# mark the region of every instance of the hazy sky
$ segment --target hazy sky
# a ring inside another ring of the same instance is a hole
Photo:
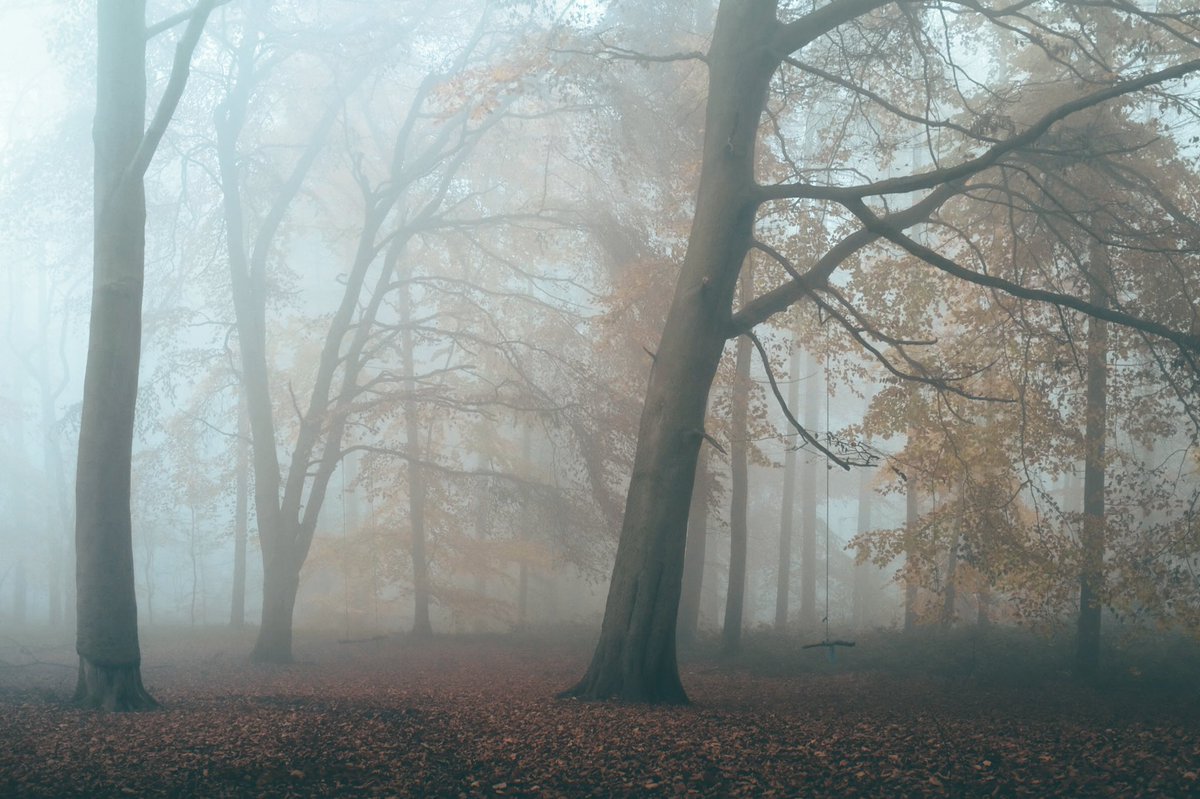
[[[38,123],[54,116],[61,110],[63,99],[60,74],[46,48],[46,27],[53,10],[52,4],[19,3],[12,0],[0,0],[0,148],[7,146],[12,140],[29,135],[39,127]]]

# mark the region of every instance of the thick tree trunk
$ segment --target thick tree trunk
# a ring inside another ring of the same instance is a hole
[[[917,619],[918,585],[909,563],[906,562],[904,621],[904,631],[912,631],[916,625]],[[909,474],[906,484],[906,536],[911,543],[915,541],[916,528],[919,517],[919,496],[915,475]],[[911,551],[906,549],[906,558],[911,558]]]
[[[803,464],[801,482],[802,527],[801,532],[800,616],[801,624],[806,627],[814,627],[818,624],[817,603],[817,487],[820,456],[810,452],[806,457]],[[819,418],[820,382],[814,359],[810,356],[807,361],[811,376],[805,384],[805,399],[804,424],[808,431],[818,430]]]
[[[958,551],[960,539],[960,535],[957,530],[951,540],[946,557],[946,570],[943,597],[943,604],[941,616],[941,626],[945,628],[953,627],[956,619]]]
[[[755,210],[753,169],[758,122],[778,56],[762,45],[778,27],[773,2],[722,4],[709,56],[709,89],[703,162],[695,216],[681,273],[651,370],[640,426],[632,478],[600,638],[586,675],[567,695],[595,699],[611,697],[648,702],[686,702],[676,662],[676,628],[688,513],[704,422],[707,397],[724,346],[738,274],[749,246]]]
[[[680,644],[689,645],[694,642],[698,631],[706,554],[709,481],[708,466],[708,449],[702,446],[699,454],[692,498],[689,509],[677,635]]]
[[[98,14],[97,107],[93,134],[95,147],[95,214],[94,279],[76,484],[76,578],[77,650],[80,660],[75,700],[82,705],[113,710],[141,710],[157,705],[141,683],[129,497],[132,441],[139,366],[144,255],[145,196],[142,179],[126,174],[143,139],[145,89],[144,0],[100,0]]]
[[[775,629],[781,631],[786,628],[789,613],[790,585],[792,562],[792,545],[794,526],[795,494],[798,434],[793,432],[786,438],[787,446],[785,453],[783,476],[783,490],[780,529],[775,616]],[[789,364],[790,381],[787,400],[789,408],[794,410],[798,407],[801,364],[801,352],[797,335],[793,341]]]
[[[1102,598],[1104,581],[1105,523],[1105,445],[1107,422],[1107,363],[1108,347],[1107,322],[1091,317],[1088,321],[1084,483],[1083,490],[1083,525],[1081,542],[1080,601],[1077,632],[1076,670],[1083,677],[1094,677],[1099,665]],[[1107,307],[1108,299],[1103,283],[1098,279],[1093,284],[1090,301],[1095,305]]]
[[[264,576],[261,625],[251,657],[252,661],[266,663],[289,663],[293,661],[292,646],[294,609],[299,585],[299,567],[277,557],[268,556],[264,546]]]
[[[750,378],[751,350],[752,345],[748,337],[742,336],[736,342],[735,374],[732,387],[730,430],[731,480],[730,536],[730,559],[722,642],[723,655],[733,655],[740,651],[747,570],[748,531],[747,507],[748,503],[748,460],[749,440],[748,413],[751,383]],[[751,260],[743,269],[740,282],[742,302],[747,302],[753,293],[753,271]]]

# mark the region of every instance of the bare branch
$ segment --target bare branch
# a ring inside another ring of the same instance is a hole
[[[1185,350],[1200,352],[1200,336],[1180,332],[1162,324],[1117,310],[1096,305],[1070,295],[1022,286],[1001,278],[969,269],[917,242],[869,210],[861,200],[851,202],[846,205],[863,223],[865,227],[901,247],[913,255],[949,274],[975,284],[999,290],[1018,298],[1067,307],[1096,318],[1102,319],[1151,334],[1170,341]]]
[[[145,38],[147,41],[183,22],[187,21],[200,10],[198,5],[197,8],[183,11],[175,14],[147,27],[145,33]],[[228,4],[233,0],[217,0],[212,4],[213,8]]]
[[[751,331],[746,331],[745,335],[752,341],[759,354],[766,372],[771,389],[786,418],[803,439],[843,469],[849,471],[852,464],[836,455],[824,446],[795,418],[782,395],[770,364],[769,357],[759,338]]]
[[[1185,76],[1200,70],[1200,58],[1117,83],[1063,104],[1043,116],[1023,131],[996,144],[978,156],[954,165],[914,175],[892,178],[855,186],[833,186],[802,183],[786,183],[758,187],[758,202],[789,198],[830,200],[844,204],[869,196],[905,193],[933,188],[946,182],[964,180],[996,164],[1005,156],[1038,140],[1056,123],[1078,112],[1148,87]]]
[[[186,30],[177,44],[171,72],[164,94],[135,154],[122,177],[122,183],[143,178],[180,100],[188,79],[191,59],[207,19],[215,5],[216,0],[201,0],[192,12]]]

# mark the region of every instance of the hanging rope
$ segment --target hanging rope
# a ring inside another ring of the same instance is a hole
[[[830,476],[833,466],[827,459],[826,464],[825,495],[825,574],[824,597],[824,616],[822,620],[824,628],[824,639],[820,642],[803,646],[804,649],[824,647],[831,662],[836,661],[835,647],[855,647],[855,642],[830,639],[830,599],[831,525],[831,481]],[[828,378],[828,329],[821,320],[825,341],[825,350],[823,354],[822,365],[825,376],[826,399],[825,416],[826,440],[832,445],[831,410],[831,383]]]

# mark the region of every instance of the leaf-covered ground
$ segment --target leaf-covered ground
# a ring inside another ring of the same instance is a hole
[[[961,676],[802,667],[812,651],[782,650],[771,669],[702,659],[684,667],[684,680],[694,703],[689,707],[654,708],[553,698],[582,673],[589,652],[586,643],[523,639],[440,639],[422,643],[396,638],[341,644],[331,639],[298,638],[297,652],[305,662],[283,668],[247,664],[248,639],[208,633],[196,641],[148,635],[144,648],[144,681],[165,708],[151,713],[112,715],[76,710],[65,704],[74,680],[69,647],[48,643],[32,646],[7,637],[0,644],[0,796],[32,797],[187,796],[447,796],[880,796],[1200,796],[1200,693],[1083,689],[1059,677],[1028,684]]]

